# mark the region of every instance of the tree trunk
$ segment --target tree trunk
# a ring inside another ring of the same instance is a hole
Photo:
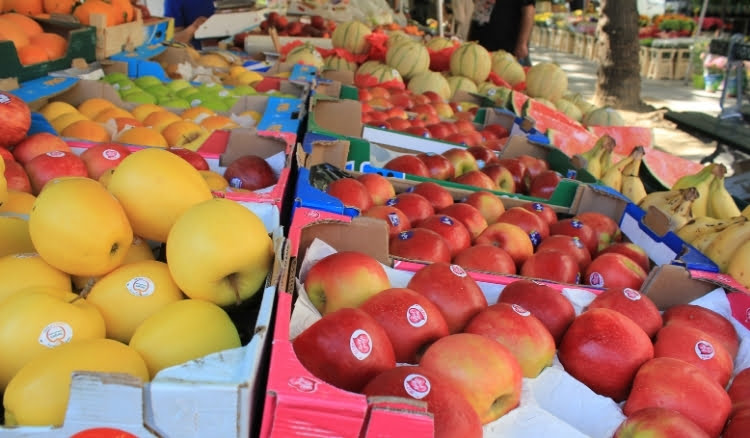
[[[598,77],[594,99],[596,104],[602,106],[609,106],[622,109],[640,110],[644,105],[640,98],[641,88],[638,29],[638,13],[636,0],[601,0],[601,14],[597,30],[597,58],[599,62]]]

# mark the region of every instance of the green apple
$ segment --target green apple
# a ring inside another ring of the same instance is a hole
[[[210,109],[214,111],[228,111],[229,108],[223,99],[210,93],[201,92],[190,96],[189,99],[192,106],[202,106],[206,108]]]
[[[228,109],[230,109],[236,104],[239,99],[239,98],[233,96],[229,96],[223,98],[224,103],[227,105]]]
[[[145,89],[146,92],[154,96],[158,99],[164,97],[172,95],[172,91],[164,85],[156,85]]]
[[[118,91],[122,98],[123,97],[134,93],[144,93],[149,94],[137,86],[133,85],[132,87],[126,88],[122,88]]]
[[[122,79],[124,80],[119,80],[111,83],[112,86],[122,94],[124,91],[135,89],[139,89],[133,81],[128,79]]]
[[[223,90],[224,89],[222,85],[221,84],[213,83],[204,83],[199,86],[199,90],[203,92],[209,91],[212,92],[217,93]]]
[[[191,83],[184,79],[176,79],[166,83],[167,88],[168,88],[173,92],[177,92],[181,90],[186,88],[191,87]]]
[[[108,83],[113,84],[117,82],[125,80],[129,80],[128,76],[126,74],[119,72],[112,72],[114,73],[107,74],[103,79],[104,81]]]
[[[176,96],[183,99],[187,99],[190,96],[192,96],[200,92],[197,88],[191,86],[182,89],[176,92]]]
[[[187,100],[173,97],[169,96],[165,96],[158,99],[157,104],[161,106],[172,108],[185,109],[189,109],[191,106]]]
[[[242,85],[240,86],[234,87],[234,88],[230,90],[231,94],[235,96],[243,96],[256,95],[257,91],[252,87],[247,85]]]
[[[162,84],[162,81],[158,78],[154,76],[145,76],[135,79],[135,83],[141,88],[146,89],[153,86]]]
[[[123,100],[127,102],[139,103],[141,104],[146,103],[157,104],[157,98],[152,95],[147,93],[143,91],[136,91],[122,96]]]

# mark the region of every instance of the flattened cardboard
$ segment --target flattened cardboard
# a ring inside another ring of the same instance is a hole
[[[369,255],[384,264],[390,265],[388,227],[384,220],[366,217],[355,217],[348,223],[337,221],[327,221],[317,222],[305,227],[301,230],[297,260],[303,260],[307,249],[315,239],[319,238],[340,251],[358,251]]]
[[[348,100],[335,100],[317,99],[311,110],[312,116],[316,124],[324,130],[332,132],[336,134],[350,137],[361,138],[362,134],[363,126],[361,119],[362,107],[360,101]]]
[[[641,288],[641,292],[650,298],[655,304],[659,310],[665,310],[676,305],[685,304],[689,303],[716,289],[717,285],[709,282],[693,279],[688,270],[682,267],[671,265],[663,265],[654,268],[649,275]]]
[[[267,158],[287,150],[287,145],[283,140],[275,138],[258,135],[258,132],[253,129],[236,129],[231,132],[225,151],[221,154],[220,163],[222,166],[226,166],[233,161],[242,156],[250,154],[258,156],[262,158]]]

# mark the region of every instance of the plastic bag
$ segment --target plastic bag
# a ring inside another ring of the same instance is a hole
[[[456,41],[452,47],[448,47],[437,51],[427,49],[430,57],[430,70],[438,72],[448,71],[450,68],[450,59],[453,52],[461,45]]]
[[[384,62],[387,50],[386,43],[388,39],[388,35],[384,33],[380,32],[375,32],[365,37],[369,44],[369,49],[367,55],[367,59],[371,60],[375,60],[379,61]]]

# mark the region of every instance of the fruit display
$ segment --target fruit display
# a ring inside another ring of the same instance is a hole
[[[269,29],[275,29],[279,36],[304,37],[317,38],[330,38],[332,32],[336,30],[337,23],[332,20],[327,20],[321,16],[317,15],[313,15],[307,20],[291,20],[287,17],[281,15],[277,12],[270,12],[264,20],[260,22],[259,26],[248,32],[241,32],[233,37],[233,41],[236,47],[244,50],[245,44],[245,37],[252,35],[269,35]]]

